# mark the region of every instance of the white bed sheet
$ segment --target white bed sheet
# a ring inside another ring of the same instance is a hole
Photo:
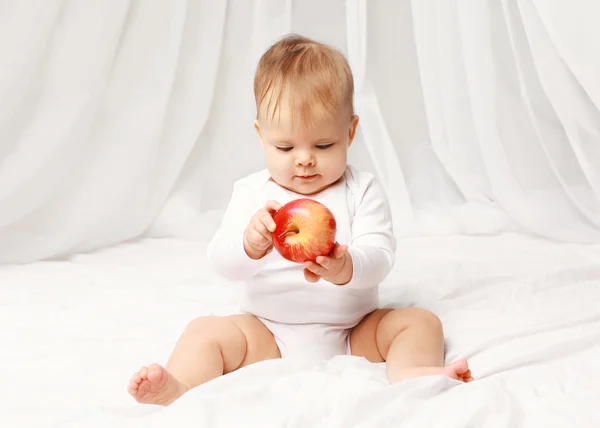
[[[447,341],[447,360],[468,357],[476,380],[466,385],[438,376],[416,379],[389,387],[382,364],[371,364],[357,357],[341,356],[317,365],[288,360],[270,361],[247,367],[189,392],[168,408],[137,405],[125,390],[132,372],[144,363],[165,362],[177,338],[189,320],[200,315],[233,312],[240,284],[227,284],[206,267],[205,242],[169,240],[145,240],[61,261],[41,262],[29,265],[0,267],[0,324],[1,338],[0,427],[300,427],[600,427],[600,247],[561,244],[509,235],[483,238],[454,237],[401,240],[395,269],[381,289],[382,305],[418,305],[433,310],[444,322]]]

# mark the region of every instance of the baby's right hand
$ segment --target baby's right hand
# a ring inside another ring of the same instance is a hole
[[[250,222],[245,230],[243,239],[245,251],[250,258],[257,260],[263,257],[273,249],[272,233],[276,227],[272,215],[282,207],[277,201],[268,200],[264,207],[257,211],[255,215],[251,218]]]

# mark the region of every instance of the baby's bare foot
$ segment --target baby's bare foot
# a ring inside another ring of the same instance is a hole
[[[443,367],[419,367],[405,368],[396,372],[389,369],[393,368],[388,365],[388,373],[389,379],[392,384],[406,379],[441,374],[460,381],[469,382],[474,380],[468,367],[468,362],[465,360],[459,360]]]
[[[465,382],[469,382],[474,380],[471,374],[471,371],[468,366],[468,362],[465,360],[459,360],[447,365],[441,369],[441,373],[451,378]]]
[[[178,381],[164,368],[157,364],[153,364],[148,367],[142,367],[139,371],[134,374],[129,383],[128,392],[140,403],[156,404],[166,406],[170,404],[182,395],[186,390],[185,386]]]

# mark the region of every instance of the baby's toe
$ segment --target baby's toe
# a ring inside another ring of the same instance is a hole
[[[450,366],[455,370],[457,374],[464,374],[468,372],[469,371],[468,362],[465,360],[460,360],[453,362]]]
[[[135,376],[129,382],[127,389],[128,390],[130,394],[136,394],[140,388],[141,380],[138,375],[137,379]]]
[[[160,365],[156,364],[152,364],[148,369],[147,373],[147,377],[150,382],[159,382],[161,379],[163,375],[163,369]]]
[[[148,371],[148,367],[144,366],[139,370],[139,372],[138,373],[140,377],[140,380],[147,379]]]

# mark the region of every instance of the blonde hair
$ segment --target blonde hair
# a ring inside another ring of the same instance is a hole
[[[298,115],[304,124],[309,124],[319,118],[335,114],[341,108],[348,107],[352,115],[354,111],[353,106],[354,85],[351,69],[345,57],[338,51],[326,45],[298,35],[292,34],[285,37],[273,45],[263,54],[258,64],[254,80],[254,92],[258,119],[263,113],[272,120],[280,113],[280,106],[284,96],[292,112],[292,122]]]

